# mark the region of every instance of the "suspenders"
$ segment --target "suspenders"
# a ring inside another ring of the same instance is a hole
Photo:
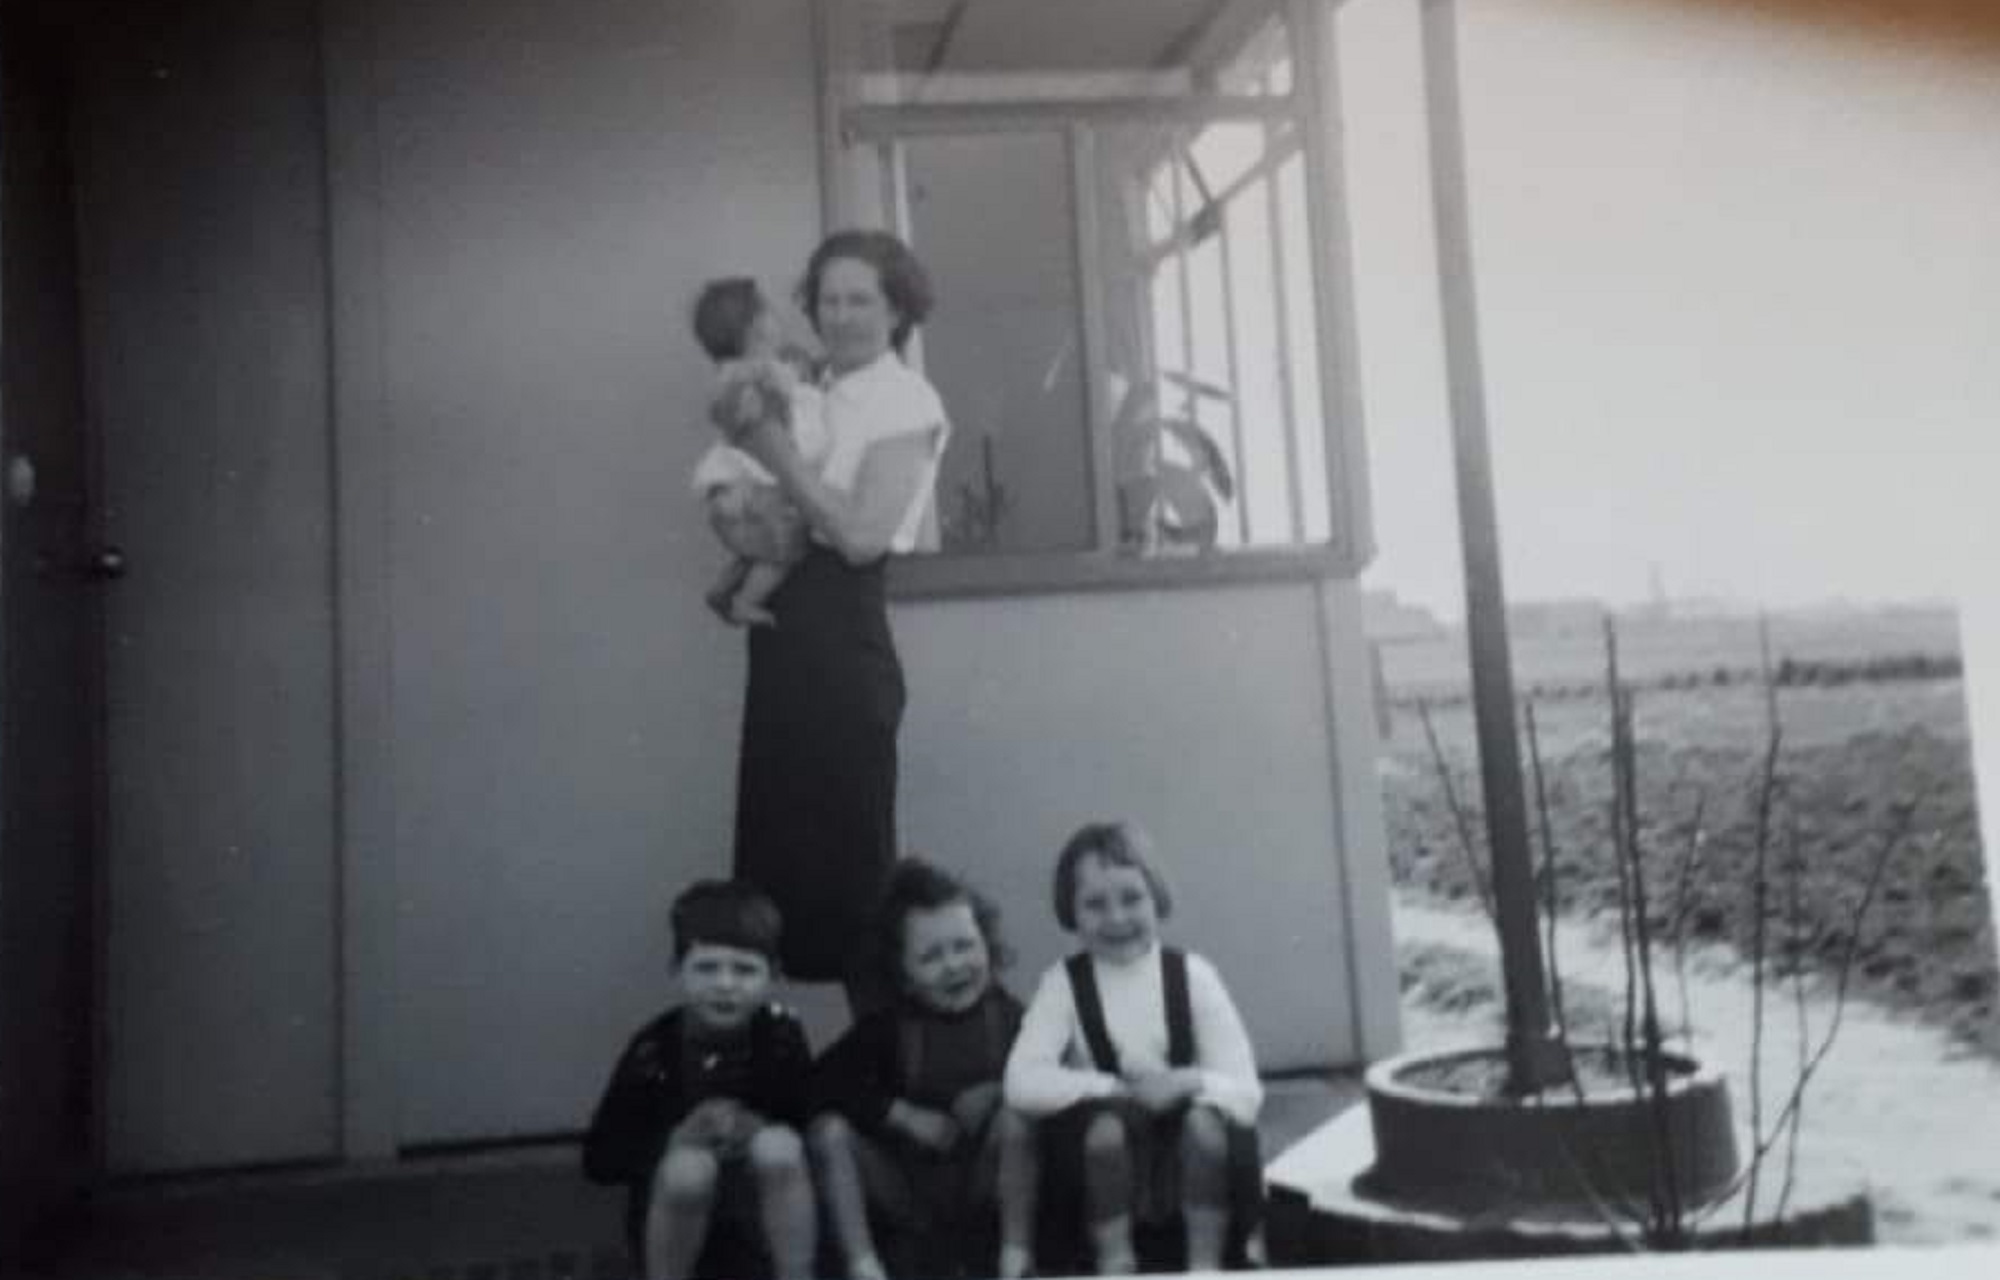
[[[1097,1069],[1114,1075],[1119,1071],[1118,1055],[1111,1041],[1094,972],[1088,954],[1076,954],[1064,963],[1086,1043]],[[1162,947],[1161,953],[1168,1037],[1168,1065],[1177,1069],[1194,1064],[1195,1049],[1186,957],[1179,949]]]

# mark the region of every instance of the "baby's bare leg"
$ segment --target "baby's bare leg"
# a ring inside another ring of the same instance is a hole
[[[751,560],[784,563],[796,558],[802,546],[803,525],[799,516],[775,486],[743,484],[717,489],[708,502],[710,525],[723,544],[738,555]]]
[[[750,1143],[749,1153],[759,1192],[761,1222],[779,1280],[811,1280],[817,1223],[813,1188],[803,1144],[795,1131],[772,1124],[758,1131]]]
[[[768,601],[789,574],[790,565],[761,561],[745,561],[746,569],[733,598],[732,615],[735,620],[752,625],[776,625],[775,616],[769,611]]]
[[[733,606],[749,575],[753,562],[739,556],[731,559],[722,569],[704,596],[709,607],[725,621],[734,623]]]

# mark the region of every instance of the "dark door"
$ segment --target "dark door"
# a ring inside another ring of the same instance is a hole
[[[52,39],[9,6],[0,36],[0,1259],[12,1252],[26,1229],[80,1187],[90,1168],[92,749],[97,664],[91,581],[86,571],[86,452],[80,407],[77,306],[63,83]]]
[[[81,37],[76,91],[77,193],[87,405],[102,455],[101,539],[124,548],[130,567],[102,593],[105,616],[105,1125],[107,1165],[117,1173],[318,1160],[337,1150],[333,620],[324,141],[313,0],[109,0]]]

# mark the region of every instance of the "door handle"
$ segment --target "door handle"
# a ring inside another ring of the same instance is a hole
[[[33,563],[33,570],[36,576],[44,580],[78,580],[94,583],[106,583],[122,578],[127,571],[128,563],[122,549],[115,546],[107,545],[78,560],[37,555]]]
[[[123,578],[127,570],[127,559],[122,549],[107,544],[88,557],[83,566],[83,576],[88,580],[96,582],[114,581]]]

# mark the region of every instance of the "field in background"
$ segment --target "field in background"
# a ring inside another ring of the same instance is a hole
[[[1883,609],[1777,614],[1770,618],[1772,661],[1857,664],[1871,659],[1917,655],[1957,659],[1961,651],[1956,611],[1935,605]],[[1656,619],[1629,615],[1618,618],[1621,671],[1630,679],[1649,684],[1669,676],[1712,675],[1718,668],[1741,677],[1759,670],[1759,622],[1751,615]],[[1569,688],[1603,681],[1604,637],[1600,623],[1581,618],[1538,626],[1515,625],[1510,633],[1515,681],[1519,690]],[[1423,638],[1383,641],[1380,646],[1383,670],[1392,698],[1448,697],[1463,694],[1468,685],[1468,661],[1462,632],[1448,629]]]
[[[1986,870],[1979,839],[1962,679],[1926,678],[1794,685],[1779,691],[1779,783],[1766,843],[1767,888],[1761,923],[1772,977],[1799,966],[1827,976],[1851,956],[1857,991],[1949,1026],[1966,1041],[2000,1057],[1994,1010],[2000,980]],[[1642,848],[1654,936],[1729,946],[1747,957],[1757,936],[1757,814],[1766,730],[1763,691],[1740,679],[1714,683],[1715,669],[1755,672],[1759,661],[1755,619],[1716,619],[1687,623],[1620,621],[1621,670],[1646,687],[1635,698]],[[1382,767],[1391,860],[1399,886],[1436,901],[1472,906],[1482,897],[1414,703],[1425,698],[1457,796],[1483,849],[1476,753],[1460,643],[1444,639],[1383,648],[1392,708]],[[1611,849],[1607,702],[1588,687],[1603,680],[1602,631],[1585,627],[1552,634],[1514,633],[1516,685],[1534,704],[1554,847],[1555,894],[1563,915],[1616,924],[1620,897]],[[1857,668],[1884,657],[1958,658],[1957,626],[1951,611],[1931,609],[1771,620],[1773,659]],[[1867,916],[1856,929],[1856,912],[1879,863],[1883,868]],[[1881,863],[1901,806],[1909,809],[1906,832]]]

